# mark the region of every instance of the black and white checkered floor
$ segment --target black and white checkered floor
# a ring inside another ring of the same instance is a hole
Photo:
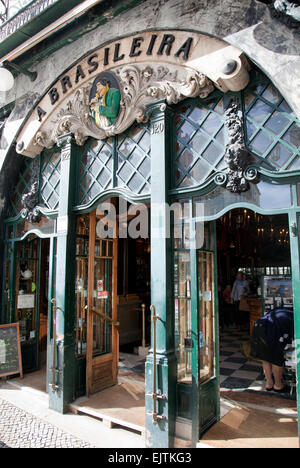
[[[222,391],[239,389],[243,390],[247,389],[260,391],[264,391],[265,387],[265,379],[262,367],[259,363],[248,359],[242,354],[241,345],[244,341],[249,341],[249,332],[236,331],[238,330],[233,328],[231,329],[227,328],[220,331],[220,385]]]

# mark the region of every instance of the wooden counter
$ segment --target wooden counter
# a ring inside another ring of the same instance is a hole
[[[255,323],[258,319],[262,317],[262,299],[260,298],[248,298],[247,301],[249,305],[250,309],[250,337],[252,334],[253,328]]]

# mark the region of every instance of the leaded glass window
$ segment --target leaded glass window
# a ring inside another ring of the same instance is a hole
[[[149,129],[145,126],[139,125],[135,125],[125,134],[121,135],[118,139],[118,151],[117,181],[118,187],[122,187],[127,188],[131,191],[138,194],[150,193],[151,164],[150,155],[150,134]]]
[[[175,117],[175,137],[174,160],[175,169],[174,174],[174,183],[175,187],[182,188],[199,184],[204,181],[212,173],[221,170],[222,166],[222,159],[224,152],[225,136],[223,98],[221,94],[218,94],[205,101],[195,100],[189,105],[185,103],[176,108]]]
[[[33,160],[28,158],[24,158],[23,164],[21,169],[17,183],[11,195],[10,201],[10,205],[9,214],[12,217],[17,216],[23,208],[22,201],[22,196],[30,190],[30,186],[32,182],[33,172]]]
[[[266,77],[259,72],[253,72],[251,83],[243,93],[246,129],[245,133],[246,139],[246,144],[251,151],[257,158],[257,163],[270,170],[279,171],[300,169],[300,122],[280,93]]]
[[[77,205],[84,205],[96,198],[99,193],[112,188],[114,151],[114,140],[111,138],[104,141],[102,140],[93,140],[84,147],[80,156],[79,181],[79,189],[77,201]]]
[[[45,151],[42,158],[41,183],[41,189],[40,193],[41,203],[51,210],[55,212],[58,208],[59,200],[60,176],[61,172],[61,157],[60,152]]]
[[[243,115],[245,144],[252,155],[252,162],[272,171],[288,171],[300,169],[300,122],[280,93],[268,79],[259,71],[254,69],[251,74],[251,81],[248,87],[241,93],[228,93],[224,95],[217,91],[205,100],[196,99],[183,102],[175,108],[175,138],[173,159],[174,163],[173,178],[173,188],[185,188],[200,185],[213,173],[226,169],[224,158],[227,140],[227,130],[224,125],[226,108],[233,96],[238,97]]]
[[[41,155],[41,156],[34,159],[24,157],[18,180],[11,194],[10,199],[9,216],[12,217],[17,216],[23,208],[22,197],[31,190],[31,185],[37,181],[39,185],[39,196],[38,205],[43,206],[52,211],[58,210],[60,179],[60,168],[61,156],[59,151],[53,149],[51,150],[45,150]]]
[[[80,156],[78,193],[76,203],[77,206],[88,204],[98,197],[99,194],[111,188],[123,188],[139,195],[150,193],[151,173],[151,161],[150,157],[151,147],[150,131],[147,125],[135,124],[126,132],[118,136],[110,138],[106,140],[91,140],[83,149]]]

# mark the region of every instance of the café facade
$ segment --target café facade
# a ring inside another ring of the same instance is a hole
[[[299,213],[300,209],[300,101],[297,85],[300,56],[294,49],[299,42],[297,15],[292,18],[261,2],[253,2],[252,10],[229,1],[225,2],[223,19],[208,2],[171,2],[137,2],[95,29],[64,45],[32,66],[46,81],[31,85],[32,98],[6,150],[1,169],[3,192],[3,275],[1,323],[20,323],[23,369],[28,374],[44,367],[50,408],[63,414],[77,398],[101,393],[117,386],[121,347],[135,342],[147,352],[144,376],[145,410],[145,440],[148,447],[174,447],[182,438],[196,445],[204,432],[220,419],[219,306],[218,285],[229,281],[232,268],[239,267],[257,281],[269,274],[291,281],[291,292],[284,294],[281,305],[293,305],[295,316],[295,344],[298,352],[300,333]],[[249,234],[247,239],[232,237],[242,228]],[[3,125],[2,139],[8,135],[10,115]],[[255,298],[262,314],[262,299],[255,288]],[[21,95],[24,84],[20,75],[17,80]],[[279,35],[286,37],[279,48],[276,44]],[[112,207],[115,215],[111,222],[108,205]],[[133,222],[137,236],[130,235]],[[277,246],[267,253],[271,241]]]

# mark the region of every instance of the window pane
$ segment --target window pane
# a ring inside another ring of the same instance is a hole
[[[215,375],[215,341],[214,322],[215,318],[214,305],[214,294],[213,253],[198,251],[198,280],[199,296],[198,300],[199,304],[199,359],[200,381],[202,382],[209,379]]]
[[[191,340],[192,336],[191,331],[191,297],[190,258],[189,252],[175,252],[174,261],[174,291],[175,327],[175,346],[178,363],[178,382],[188,384],[192,384],[192,344]]]
[[[293,124],[285,134],[283,137],[284,140],[296,148],[298,148],[300,145],[300,125],[293,123]]]

